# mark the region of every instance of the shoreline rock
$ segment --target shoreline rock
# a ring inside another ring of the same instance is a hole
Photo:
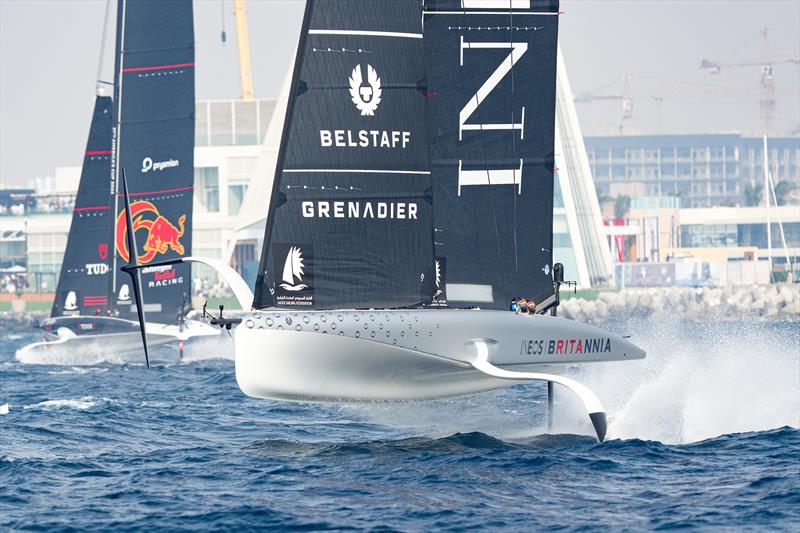
[[[758,285],[738,287],[670,288],[640,288],[601,292],[595,300],[572,298],[561,301],[560,316],[592,323],[601,323],[616,316],[626,315],[647,318],[651,320],[668,319],[718,321],[746,319],[763,320],[800,320],[800,286],[784,285]]]

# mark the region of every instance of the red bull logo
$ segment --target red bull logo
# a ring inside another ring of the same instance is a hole
[[[170,248],[179,255],[184,255],[185,249],[179,240],[184,236],[186,215],[181,215],[178,221],[178,227],[172,224],[168,219],[161,215],[158,209],[149,201],[136,201],[131,204],[131,217],[135,234],[142,230],[147,230],[147,236],[138,259],[140,264],[148,264],[159,254],[166,254]],[[124,208],[118,215],[116,223],[116,249],[123,260],[128,261],[130,256],[127,244],[127,229]]]

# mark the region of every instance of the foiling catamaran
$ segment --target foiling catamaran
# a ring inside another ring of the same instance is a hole
[[[118,0],[117,10],[115,74],[112,97],[104,95],[107,84],[100,82],[64,259],[50,318],[40,324],[45,341],[22,348],[21,355],[45,348],[50,354],[58,343],[71,350],[96,348],[107,353],[120,353],[140,349],[135,302],[128,277],[120,275],[118,265],[129,260],[130,250],[126,243],[126,225],[117,185],[121,168],[128,168],[133,231],[144,244],[137,260],[140,264],[189,255],[191,248],[194,130],[194,38],[191,0],[179,0],[158,4],[142,0]],[[148,303],[146,310],[153,322],[146,325],[151,343],[162,344],[201,335],[214,335],[220,332],[204,322],[186,319],[190,304],[191,266],[185,263],[141,269],[139,276]]]
[[[211,323],[230,329],[234,325],[236,378],[247,395],[273,399],[323,402],[413,400],[468,394],[534,380],[563,384],[582,400],[600,441],[606,435],[606,416],[600,401],[587,387],[560,374],[570,365],[644,358],[644,352],[629,342],[597,327],[554,317],[563,268],[552,260],[555,90],[558,2],[533,0],[308,0],[305,13],[267,219],[266,230],[254,300],[239,302],[251,310],[225,319],[221,312]],[[520,296],[540,302],[534,315],[508,312],[509,304]],[[124,268],[133,276],[141,267],[133,263]]]

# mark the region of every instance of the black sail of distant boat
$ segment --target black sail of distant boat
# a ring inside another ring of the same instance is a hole
[[[255,307],[357,308],[411,306],[431,301],[434,288],[433,237],[430,177],[425,104],[421,3],[417,0],[374,1],[364,0],[310,0],[307,4],[278,160],[254,302]]]
[[[558,8],[558,0],[426,0],[424,4],[424,35],[431,165],[434,194],[437,263],[446,279],[446,299],[450,306],[477,305],[483,308],[507,308],[512,297],[523,296],[541,301],[553,293],[551,269],[554,155],[554,119]]]
[[[83,163],[82,171],[65,252],[51,314],[52,317],[75,315],[108,315],[114,306],[109,294],[111,288],[111,265],[113,258],[113,197],[110,187],[110,175],[112,148],[112,97],[97,96]]]
[[[189,255],[191,250],[192,224],[194,126],[194,42],[192,0],[172,0],[168,2],[154,2],[147,0],[119,0],[117,10],[117,32],[114,118],[115,122],[113,174],[116,196],[114,204],[114,240],[115,244],[114,303],[122,317],[136,319],[128,278],[118,273],[118,266],[128,262],[125,220],[120,186],[121,168],[125,171],[130,192],[132,216],[138,245],[140,265]],[[155,322],[175,323],[185,300],[190,296],[191,272],[189,265],[180,264],[142,269],[141,274],[147,318]]]

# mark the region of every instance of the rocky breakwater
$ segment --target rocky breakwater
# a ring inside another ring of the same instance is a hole
[[[627,289],[617,292],[601,292],[595,300],[572,298],[562,301],[559,314],[567,318],[598,324],[610,319],[632,316],[648,318],[652,320],[671,319],[702,321],[716,321],[750,319],[761,320],[800,320],[800,285],[762,285],[716,288],[663,288]]]

